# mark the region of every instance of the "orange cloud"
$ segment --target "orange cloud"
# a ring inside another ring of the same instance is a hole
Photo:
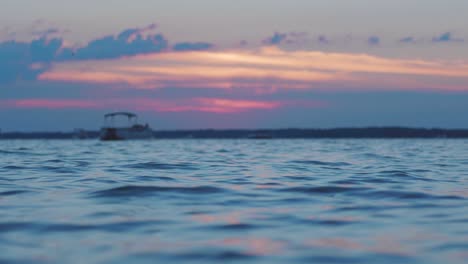
[[[42,74],[38,79],[52,81],[67,81],[97,83],[125,83],[138,88],[185,87],[218,88],[235,88],[314,89],[319,83],[338,84],[345,87],[373,88],[387,84],[384,80],[388,80],[395,89],[421,88],[463,90],[468,90],[468,62],[455,62],[391,59],[362,54],[328,53],[313,51],[285,51],[272,46],[255,51],[216,51],[170,52],[135,56],[111,60],[66,62],[57,64],[49,71]],[[437,79],[436,84],[431,80]]]

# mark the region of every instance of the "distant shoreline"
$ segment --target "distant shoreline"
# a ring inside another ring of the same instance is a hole
[[[322,129],[229,129],[225,130],[219,129],[185,130],[160,130],[154,131],[154,138],[157,139],[239,139],[245,138],[262,139],[284,139],[329,138],[333,139],[346,138],[468,138],[468,129],[444,129],[434,128],[430,129],[422,128],[392,127],[368,127],[366,128],[344,128]],[[87,131],[83,130],[80,134],[73,132],[5,132],[0,134],[0,139],[81,139],[95,139],[99,137],[99,131]]]

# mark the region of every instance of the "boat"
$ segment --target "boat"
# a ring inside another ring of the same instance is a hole
[[[143,125],[138,123],[138,117],[136,114],[129,112],[115,112],[113,113],[109,113],[104,116],[104,125],[101,129],[100,134],[100,140],[107,141],[121,140],[136,139],[151,139],[153,136],[153,132],[148,124]],[[127,120],[127,124],[123,125],[116,125],[117,122],[120,123],[122,122],[122,118]]]

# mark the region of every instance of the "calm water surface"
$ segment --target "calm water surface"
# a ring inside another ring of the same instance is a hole
[[[468,140],[162,140],[104,143],[95,140],[75,141],[5,141],[0,141],[0,263],[295,263],[468,263]]]

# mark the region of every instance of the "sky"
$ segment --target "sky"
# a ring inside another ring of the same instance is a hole
[[[156,130],[218,128],[310,128],[394,126],[453,128],[468,128],[468,1],[464,0],[353,0],[237,0],[174,0],[170,1],[144,0],[133,1],[113,0],[92,1],[88,0],[3,0],[0,12],[0,130],[5,131],[67,131],[77,128],[96,130],[102,125],[104,113],[115,111],[133,111]]]

